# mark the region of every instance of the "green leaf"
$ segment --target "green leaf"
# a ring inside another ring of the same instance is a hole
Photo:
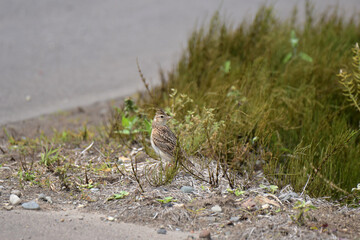
[[[123,114],[122,119],[122,125],[124,128],[128,128],[130,124],[130,122],[128,118],[126,118]]]
[[[296,34],[294,30],[292,30],[291,33],[290,42],[293,48],[296,48],[298,44],[299,40],[296,36]]]
[[[304,60],[309,62],[313,62],[313,60],[310,56],[303,52],[300,52],[299,54],[300,58]]]
[[[274,185],[270,185],[270,188],[273,194],[275,191],[277,191],[278,187],[279,186]]]
[[[144,122],[144,131],[150,134],[151,134],[152,127],[152,123],[147,119],[145,119]]]
[[[155,199],[158,201],[162,203],[166,203],[164,204],[171,202],[175,202],[178,200],[174,200],[173,197],[169,196],[171,197],[165,197],[162,199]]]
[[[107,199],[108,201],[116,199],[122,199],[128,195],[129,195],[129,192],[125,191],[120,191],[120,193],[116,194],[114,194]]]
[[[245,191],[241,191],[237,189],[235,192],[235,195],[238,196],[239,196],[245,193]]]
[[[230,72],[231,68],[231,62],[232,61],[228,60],[222,65],[224,66],[221,66],[221,70],[226,74],[228,74]]]
[[[285,64],[290,61],[290,60],[293,56],[292,52],[290,52],[284,57],[283,62]]]

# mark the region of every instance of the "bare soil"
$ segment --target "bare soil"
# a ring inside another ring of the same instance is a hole
[[[244,192],[237,195],[228,191],[228,182],[221,177],[217,188],[195,178],[191,174],[181,171],[170,184],[159,186],[151,186],[145,178],[147,170],[157,168],[159,163],[148,156],[140,149],[137,155],[137,172],[144,191],[142,192],[133,174],[130,156],[118,145],[119,152],[109,153],[110,157],[114,159],[113,167],[108,170],[88,171],[80,166],[88,166],[89,162],[95,167],[105,163],[106,149],[99,143],[95,141],[64,145],[61,151],[80,169],[76,175],[74,170],[70,178],[69,188],[64,187],[59,176],[49,169],[44,169],[43,174],[49,182],[41,184],[35,184],[30,181],[19,182],[18,172],[21,167],[21,156],[18,151],[10,146],[7,135],[0,131],[0,195],[1,213],[24,211],[21,206],[10,206],[9,201],[11,190],[18,189],[22,194],[21,198],[22,202],[33,200],[39,203],[42,212],[53,213],[92,214],[103,217],[101,221],[114,223],[119,222],[133,223],[137,226],[148,226],[158,229],[162,227],[170,232],[183,232],[187,233],[174,239],[187,239],[188,234],[197,239],[200,232],[206,229],[210,230],[212,239],[360,239],[360,209],[349,208],[325,199],[315,199],[303,194],[293,192],[291,185],[273,192],[269,187],[261,187],[260,184],[267,186],[271,185],[259,170],[250,177],[245,174],[242,175],[239,184]],[[55,130],[60,131],[67,129],[76,131],[86,123],[89,128],[96,128],[104,124],[109,116],[110,106],[122,103],[120,99],[110,102],[102,103],[15,123],[7,124],[3,126],[15,139],[34,138],[42,134],[51,136]],[[309,211],[303,213],[300,208],[295,208],[297,202],[303,202]],[[180,190],[182,186],[190,186],[195,190],[189,194]],[[51,197],[52,203],[38,199],[41,193]],[[129,194],[121,199],[111,199],[123,191]],[[82,179],[86,178],[89,188],[82,186]],[[34,159],[40,159],[40,155],[35,153]],[[221,209],[213,209],[217,204]],[[316,209],[308,208],[315,205]],[[167,196],[172,198],[166,201]]]

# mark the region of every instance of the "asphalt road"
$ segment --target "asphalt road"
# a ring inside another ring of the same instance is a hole
[[[188,232],[174,231],[167,231],[166,235],[157,233],[157,229],[145,226],[140,227],[134,224],[126,223],[112,222],[101,220],[101,218],[108,218],[100,214],[95,214],[83,213],[75,210],[71,211],[51,212],[47,211],[17,210],[8,211],[0,210],[0,239],[5,240],[24,239],[47,240],[51,239],[56,240],[67,240],[71,239],[82,240],[122,239],[131,240],[166,240],[170,239],[175,240],[185,240],[190,235],[195,237],[199,233],[193,234]]]
[[[183,0],[179,1],[161,0],[136,1],[130,0],[91,0],[85,1],[63,0],[0,0],[0,124],[21,120],[82,105],[87,105],[95,102],[128,95],[143,87],[137,71],[136,58],[139,58],[141,67],[147,79],[154,85],[159,82],[158,71],[160,65],[166,70],[170,70],[179,57],[181,52],[186,46],[187,39],[195,28],[208,20],[216,10],[220,10],[221,14],[235,24],[246,18],[251,19],[261,4],[266,2],[273,4],[278,15],[282,17],[289,16],[294,5],[299,4],[301,17],[306,1],[284,0],[249,0]],[[359,4],[358,0],[341,1],[341,7],[350,15]],[[322,10],[339,2],[335,0],[314,0],[316,8]]]

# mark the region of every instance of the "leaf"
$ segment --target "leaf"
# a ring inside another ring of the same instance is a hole
[[[171,197],[165,197],[162,199],[155,199],[158,201],[162,203],[176,202],[178,200],[174,200],[173,197],[169,196]]]
[[[239,196],[245,193],[245,191],[241,191],[237,189],[235,192],[235,195],[238,196]]]
[[[309,62],[313,62],[313,60],[310,56],[303,52],[300,52],[299,54],[300,58],[304,60]]]
[[[228,74],[230,72],[231,68],[231,62],[232,61],[228,60],[222,65],[224,66],[221,66],[221,70],[225,73]]]
[[[292,30],[291,33],[290,42],[293,48],[296,48],[298,44],[299,39],[296,37],[296,34],[294,30]]]
[[[128,118],[126,118],[123,114],[122,119],[122,125],[124,128],[128,128],[130,124],[130,122]]]
[[[278,187],[279,186],[274,185],[270,185],[270,188],[273,193],[276,191],[277,191]]]
[[[284,57],[283,62],[285,65],[288,61],[289,62],[293,55],[292,52],[290,52]]]
[[[229,73],[231,69],[231,61],[229,60],[225,62],[224,67],[224,71],[225,73]]]
[[[261,188],[267,188],[265,185],[261,184],[258,186]]]
[[[125,191],[120,191],[120,193],[116,194],[114,194],[107,199],[108,201],[116,199],[122,199],[128,195],[129,195],[129,192]]]
[[[151,133],[152,127],[152,123],[147,119],[145,119],[144,122],[144,127],[145,127],[144,131],[149,133],[150,135]]]

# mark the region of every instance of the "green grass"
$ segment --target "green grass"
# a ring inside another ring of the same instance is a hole
[[[224,22],[215,14],[208,26],[196,30],[189,39],[188,46],[175,69],[166,76],[168,82],[153,90],[152,98],[142,100],[142,107],[152,117],[154,107],[162,107],[168,110],[175,118],[173,129],[177,132],[186,151],[190,154],[200,154],[211,159],[221,158],[233,166],[239,166],[238,171],[252,171],[243,165],[252,166],[255,158],[264,162],[263,167],[267,175],[280,186],[291,183],[295,190],[301,192],[308,181],[306,189],[313,196],[331,196],[335,198],[349,194],[359,181],[360,165],[360,144],[359,129],[360,113],[347,99],[343,94],[338,75],[340,68],[352,71],[352,49],[360,38],[360,24],[354,20],[346,21],[335,10],[328,14],[314,14],[309,3],[305,24],[296,24],[296,16],[286,21],[280,21],[275,17],[271,8],[264,7],[260,9],[252,23],[243,23],[234,29]],[[242,154],[244,146],[249,146],[248,154]],[[294,36],[298,41],[294,46]]]

